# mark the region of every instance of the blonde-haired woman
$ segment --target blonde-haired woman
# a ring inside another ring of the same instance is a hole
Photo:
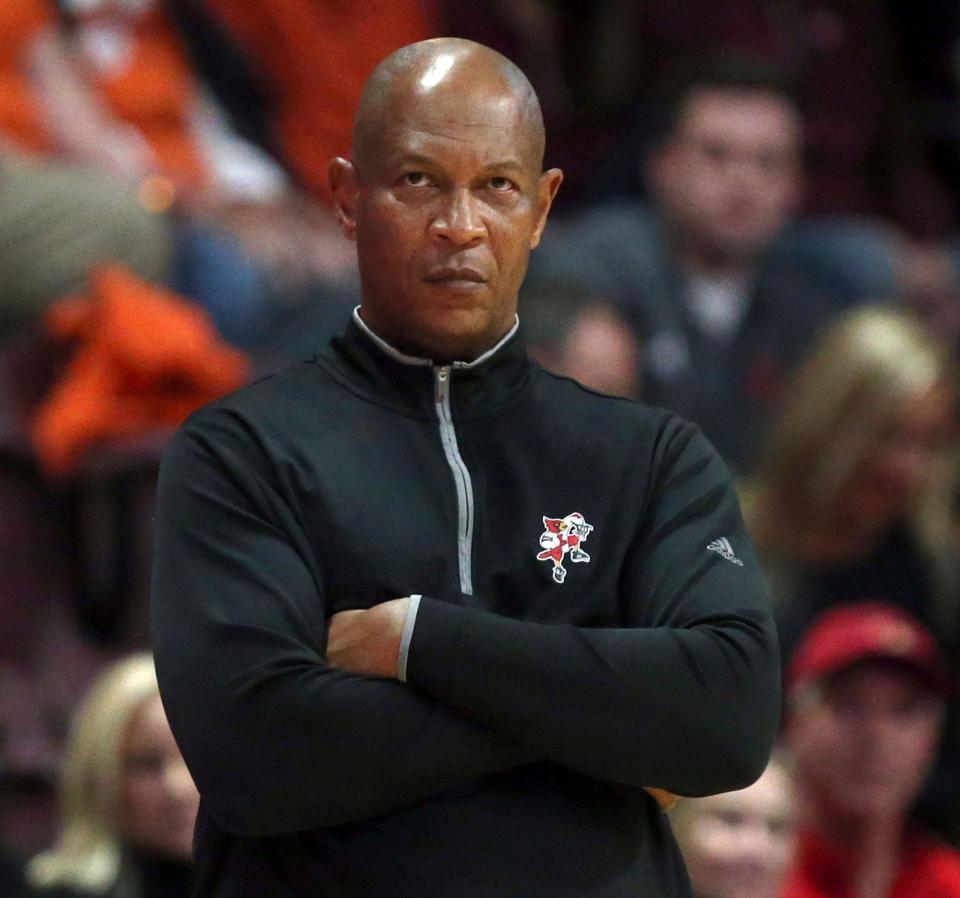
[[[954,427],[956,388],[950,354],[907,315],[890,308],[866,307],[840,317],[824,332],[797,373],[772,429],[756,479],[745,489],[744,508],[748,526],[769,575],[779,614],[783,647],[789,650],[809,620],[830,605],[863,598],[887,599],[910,611],[946,639],[953,635],[955,601],[947,582],[955,580],[955,561],[949,555],[949,491],[944,480]]]
[[[906,313],[888,307],[864,307],[839,317],[822,333],[791,383],[773,426],[756,479],[744,488],[744,515],[769,580],[785,662],[812,620],[828,608],[863,599],[889,601],[921,621],[935,634],[951,658],[958,647],[958,597],[960,593],[960,560],[951,527],[951,502],[956,480],[956,374],[949,350]],[[960,717],[953,703],[936,769],[919,803],[925,819],[943,834],[960,834],[960,751]]]
[[[174,741],[161,705],[152,656],[140,653],[115,663],[97,679],[75,716],[65,754],[61,786],[61,831],[53,848],[31,860],[27,878],[39,894],[64,898],[71,896],[109,896],[113,898],[152,898],[162,896],[184,898],[189,893],[192,834],[199,798]]]

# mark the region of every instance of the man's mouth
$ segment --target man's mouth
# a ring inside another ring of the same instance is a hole
[[[469,267],[446,267],[429,272],[424,278],[427,282],[450,286],[474,286],[486,283],[488,279],[479,271]]]

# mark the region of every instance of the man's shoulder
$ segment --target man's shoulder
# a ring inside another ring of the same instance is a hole
[[[649,205],[635,202],[616,202],[591,209],[552,226],[545,234],[540,248],[531,257],[531,270],[536,280],[571,278],[601,292],[609,292],[621,300],[624,294],[659,288],[669,262],[664,258],[659,217]]]
[[[265,375],[233,392],[225,395],[197,410],[186,420],[193,426],[199,426],[227,415],[233,415],[252,420],[264,418],[274,420],[288,414],[301,414],[303,405],[330,381],[315,359],[310,359]]]
[[[609,416],[632,421],[649,426],[668,418],[680,419],[673,413],[665,409],[645,403],[636,399],[605,393],[582,384],[573,378],[557,373],[538,365],[538,375],[536,379],[535,396],[539,401],[546,400],[558,413],[569,415],[579,411],[600,416]]]
[[[569,218],[559,224],[551,234],[562,250],[604,250],[606,255],[625,253],[628,258],[638,257],[645,259],[655,258],[659,252],[661,224],[655,210],[645,203],[621,201],[607,204],[587,210]]]
[[[598,231],[639,231],[651,233],[659,229],[658,218],[655,207],[641,200],[629,199],[618,199],[609,201],[575,214],[565,220],[564,225],[572,230],[591,229]]]
[[[188,446],[203,447],[204,452],[217,454],[221,451],[251,453],[256,457],[282,455],[303,442],[325,419],[323,409],[332,404],[323,400],[328,393],[343,392],[330,389],[330,379],[312,359],[302,362],[263,377],[196,410],[183,422],[167,448],[165,456],[176,455]],[[336,410],[331,410],[330,417],[336,417]]]

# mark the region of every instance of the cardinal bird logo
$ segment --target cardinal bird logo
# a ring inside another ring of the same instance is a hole
[[[546,516],[542,518],[545,529],[538,541],[543,550],[536,555],[537,559],[543,561],[552,561],[552,577],[556,583],[562,584],[568,574],[563,562],[565,558],[574,563],[585,563],[591,560],[590,555],[583,550],[582,545],[587,539],[594,528],[586,522],[582,514],[574,512],[561,518],[551,518]]]

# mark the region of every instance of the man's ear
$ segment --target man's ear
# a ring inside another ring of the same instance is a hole
[[[332,158],[328,167],[328,179],[334,206],[342,232],[349,240],[356,240],[357,225],[356,220],[356,201],[359,188],[359,182],[355,166],[348,160],[340,156]]]
[[[531,237],[530,248],[532,249],[539,245],[540,240],[552,203],[563,180],[563,172],[558,168],[552,168],[542,173],[539,178],[536,214],[537,216],[533,233]]]

